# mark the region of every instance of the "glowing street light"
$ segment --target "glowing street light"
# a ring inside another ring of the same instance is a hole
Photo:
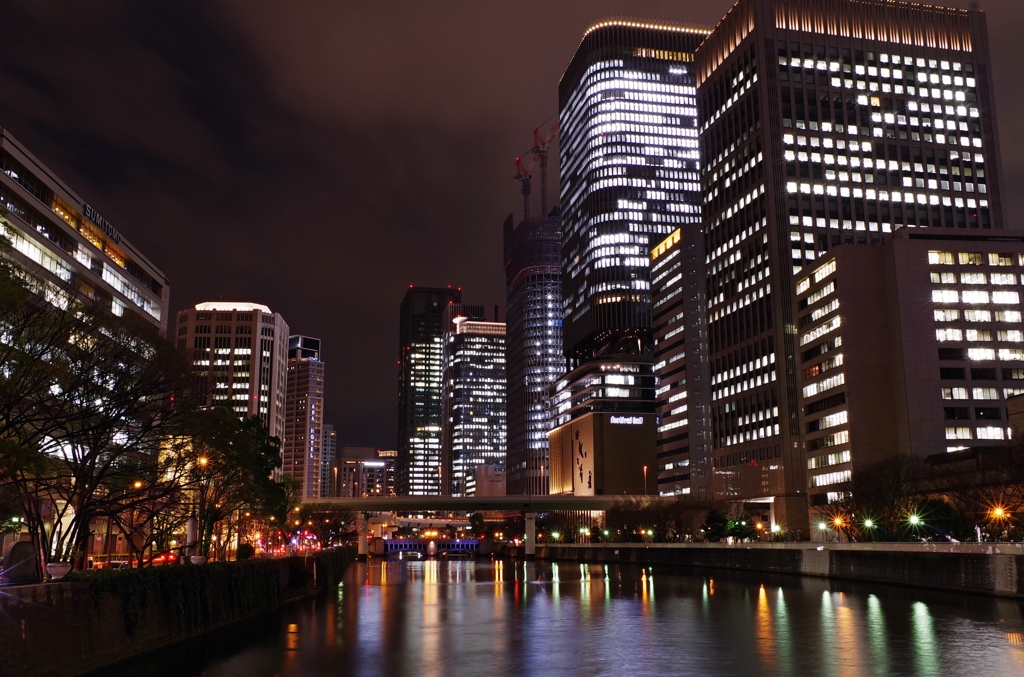
[[[819,530],[823,531],[827,531],[829,529],[828,524],[824,522],[820,522],[818,525]]]
[[[781,525],[777,524],[773,524],[770,530],[774,533],[779,533],[783,530],[782,529]]]
[[[915,514],[911,514],[908,519],[909,523],[914,526],[917,526],[922,523],[921,517]]]
[[[997,519],[1003,519],[1007,514],[1004,508],[1000,507],[997,507],[992,510],[992,516]]]
[[[874,527],[874,521],[871,519],[865,519],[863,523],[863,527],[870,529]]]
[[[560,532],[555,531],[551,533],[551,535],[552,539],[557,540],[560,538]]]

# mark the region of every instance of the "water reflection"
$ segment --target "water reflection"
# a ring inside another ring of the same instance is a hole
[[[113,670],[104,670],[104,676],[148,674],[265,677],[272,675],[544,675],[548,674],[761,675],[1021,675],[1024,668],[1024,620],[1019,603],[899,588],[865,587],[813,579],[744,573],[679,571],[664,567],[425,560],[374,562],[352,566],[343,584],[328,598],[286,611],[272,626],[226,639],[220,636]]]

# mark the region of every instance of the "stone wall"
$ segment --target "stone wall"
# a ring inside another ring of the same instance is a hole
[[[989,545],[938,546],[911,544],[833,544],[818,550],[816,545],[802,544],[611,544],[555,545],[537,545],[537,559],[601,563],[622,562],[774,572],[943,589],[964,592],[1016,597],[1024,597],[1024,546],[1017,544]]]
[[[165,567],[160,571],[109,571],[101,577],[85,576],[85,580],[3,588],[0,592],[0,677],[30,677],[79,675],[239,622],[275,611],[288,601],[313,594],[327,584],[336,583],[343,569],[355,558],[351,549],[337,549],[324,554],[321,562],[315,556],[206,565]]]

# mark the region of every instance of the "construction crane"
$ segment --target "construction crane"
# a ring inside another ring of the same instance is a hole
[[[529,205],[532,188],[531,181],[532,177],[530,173],[535,166],[540,162],[542,183],[541,190],[541,214],[543,218],[547,213],[547,164],[550,145],[557,133],[557,121],[546,135],[542,134],[539,127],[534,130],[534,146],[527,152],[534,155],[532,161],[527,167],[519,156],[515,159],[517,172],[514,180],[520,183],[524,202],[523,219],[528,219],[530,210]]]
[[[547,216],[547,172],[548,156],[550,144],[554,139],[557,134],[558,128],[557,119],[555,123],[546,135],[542,135],[539,127],[534,130],[534,147],[530,150],[535,156],[535,161],[539,161],[541,169],[541,214],[542,218]]]
[[[529,218],[529,206],[531,191],[531,171],[537,162],[536,156],[528,167],[524,166],[521,158],[517,157],[515,162],[517,173],[513,180],[520,183],[523,197],[523,217],[524,221]]]

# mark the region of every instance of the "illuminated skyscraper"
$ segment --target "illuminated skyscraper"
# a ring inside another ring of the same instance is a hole
[[[442,416],[441,381],[442,347],[443,333],[442,316],[449,303],[461,303],[461,291],[449,288],[426,288],[409,286],[401,305],[398,369],[398,437],[397,442],[399,483],[398,494],[403,495],[438,495],[441,491],[441,420]]]
[[[565,353],[571,369],[600,355],[651,353],[650,248],[682,225],[700,223],[700,203],[694,51],[708,33],[701,29],[611,21],[592,26],[585,34],[559,84],[560,172],[563,235],[562,250],[564,335]]]
[[[657,428],[658,490],[661,495],[691,495],[697,498],[710,498],[713,492],[711,463],[709,371],[705,311],[706,305],[703,236],[698,225],[689,225],[677,230],[652,250],[652,285],[655,374],[659,380],[656,394],[658,422]]]
[[[448,306],[442,319],[445,329],[442,363],[443,375],[442,455],[447,487],[444,493],[456,496],[475,496],[476,466],[489,465],[504,468],[506,460],[506,371],[505,323],[485,320],[483,307],[454,304]]]
[[[794,277],[839,244],[873,244],[897,228],[933,228],[940,233],[1003,228],[999,202],[999,163],[984,15],[980,12],[877,0],[739,0],[697,51],[698,107],[700,113],[709,342],[713,400],[712,421],[716,495],[773,503],[773,520],[806,533],[808,452],[801,421],[820,421],[843,410],[825,372],[803,387],[815,395],[799,400],[798,368],[812,369],[838,356],[831,351],[803,366],[796,359],[833,339],[826,330],[810,334],[797,324]],[[814,460],[842,468],[847,442],[824,454],[815,448]],[[821,491],[830,491],[823,482],[843,476],[823,466],[814,473]]]
[[[506,342],[508,451],[505,477],[508,494],[548,494],[548,432],[551,426],[545,407],[544,392],[565,370],[562,352],[562,310],[560,254],[561,239],[560,218],[556,207],[548,216],[527,218],[514,227],[511,213],[504,223],[504,250],[507,303],[507,331]]]
[[[289,338],[285,408],[285,427],[282,451],[282,474],[293,479],[300,484],[302,497],[308,499],[320,497],[323,469],[323,413],[325,366],[321,358],[321,343],[319,339],[296,335]]]

